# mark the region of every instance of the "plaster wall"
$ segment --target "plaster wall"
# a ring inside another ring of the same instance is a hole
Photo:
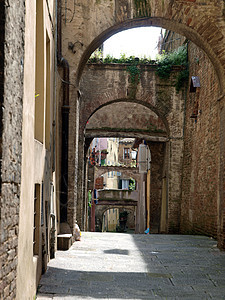
[[[48,1],[50,5],[51,11],[48,10],[46,1],[40,0],[38,4],[43,10],[43,26],[41,26],[42,32],[36,32],[36,16],[40,19],[40,11],[36,12],[36,3],[31,1],[26,3],[25,49],[24,69],[23,112],[22,149],[22,176],[20,202],[19,238],[18,255],[17,290],[16,299],[32,299],[36,293],[37,286],[41,275],[46,269],[47,263],[50,258],[50,207],[56,207],[55,202],[55,197],[52,193],[51,185],[54,184],[54,175],[52,171],[52,133],[53,111],[53,91],[54,69],[54,41],[52,31],[52,25],[49,16],[49,12],[53,18],[53,1]],[[33,253],[34,215],[34,188],[35,184],[40,184],[40,196],[37,214],[38,222],[37,253]],[[39,42],[43,46],[42,51],[43,55],[43,64],[41,70],[44,73],[38,75],[35,68],[36,54],[36,47]],[[40,110],[35,109],[35,100],[39,101],[38,97],[35,99],[35,93],[40,93],[40,98],[42,98],[43,110],[40,119]],[[40,125],[39,132],[43,138],[40,142],[35,139],[35,127]],[[41,79],[39,75],[43,77],[43,86],[42,90],[36,91],[36,82]],[[43,36],[43,45],[39,40],[39,35]],[[39,123],[34,121],[39,119]],[[48,134],[49,139],[45,139]],[[56,210],[51,212],[56,214]]]
[[[132,162],[132,157],[131,153],[132,151],[132,147],[134,140],[130,142],[123,139],[121,140],[120,138],[119,148],[119,152],[118,154],[119,158],[119,163],[124,166],[128,166],[132,167],[135,164],[133,160]],[[124,151],[129,151],[129,156],[128,154],[125,158]],[[124,150],[125,149],[127,150]]]

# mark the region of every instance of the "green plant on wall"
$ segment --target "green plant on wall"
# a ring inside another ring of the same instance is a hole
[[[180,71],[176,78],[175,86],[178,93],[180,90],[188,80],[189,76],[189,72],[187,54],[187,46],[185,45],[180,47],[176,50],[172,52],[168,53],[164,51],[162,55],[158,55],[156,61],[150,59],[152,58],[142,57],[137,59],[135,56],[126,57],[126,54],[121,54],[120,58],[115,58],[109,55],[104,58],[101,51],[97,50],[92,54],[87,63],[113,64],[124,64],[128,65],[126,69],[130,76],[131,83],[135,88],[140,80],[141,74],[141,70],[140,65],[147,65],[151,64],[153,65],[157,65],[156,74],[162,79],[168,80],[175,65],[184,67],[182,68],[184,69]]]
[[[94,63],[113,64],[113,63],[120,64],[133,64],[137,63],[135,56],[131,56],[127,57],[126,54],[122,53],[119,58],[116,58],[108,54],[104,59],[102,52],[98,50],[97,50],[93,52],[88,61],[88,63]],[[150,59],[152,58],[148,57],[144,56],[145,57],[140,57],[138,61],[139,64],[153,64],[156,62]]]
[[[184,68],[185,69],[181,70],[176,79],[175,85],[177,93],[187,81],[189,77],[188,61],[187,56],[187,46],[185,45],[180,47],[176,50],[172,52],[168,53],[164,51],[162,55],[158,56],[157,61],[156,61],[158,65],[156,72],[157,75],[162,79],[167,79],[170,77],[172,70],[173,66],[176,65],[183,66]]]
[[[130,76],[132,86],[133,85],[138,84],[138,83],[140,79],[141,74],[141,70],[142,69],[138,68],[137,64],[133,64],[127,67],[127,72],[128,72]]]
[[[132,178],[130,178],[129,183],[129,190],[133,190],[131,191],[135,190],[136,184],[134,179]]]

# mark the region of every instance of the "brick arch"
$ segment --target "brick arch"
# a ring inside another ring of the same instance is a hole
[[[131,212],[134,213],[135,207],[136,206],[117,206],[103,205],[99,205],[101,206],[96,205],[95,210],[95,217],[100,219],[99,220],[101,221],[101,226],[103,222],[103,216],[106,211],[110,209],[121,209],[121,208]]]
[[[225,89],[224,69],[225,65],[224,34],[221,28],[222,24],[224,27],[224,22],[221,17],[222,7],[211,4],[205,6],[207,10],[204,10],[200,4],[189,4],[194,1],[190,1],[174,4],[174,1],[170,1],[171,5],[167,5],[167,10],[163,13],[159,10],[155,12],[155,15],[147,18],[131,18],[129,8],[127,11],[127,18],[125,14],[112,23],[108,28],[103,19],[99,20],[105,25],[100,27],[104,29],[96,28],[96,34],[87,46],[80,59],[77,71],[76,80],[78,86],[85,66],[85,65],[92,52],[106,40],[113,35],[121,31],[137,27],[150,26],[160,27],[171,30],[186,37],[188,39],[194,43],[204,51],[211,61],[215,69],[220,85],[220,91],[223,96]],[[218,21],[218,17],[220,17],[220,22]],[[196,13],[199,8],[200,12]],[[151,2],[158,2],[156,0]]]
[[[135,99],[119,99],[107,101],[107,99],[105,99],[106,102],[96,107],[99,103],[100,102],[93,103],[92,107],[89,102],[87,105],[88,106],[83,107],[83,111],[86,111],[80,115],[83,116],[82,124],[82,128],[86,128],[85,127],[88,121],[97,111],[106,106],[108,106],[114,103],[127,102],[135,103],[139,104],[156,113],[162,121],[164,123],[168,136],[170,131],[168,122],[165,116],[163,116],[157,108],[150,104],[146,103],[143,101]],[[92,112],[89,110],[93,109],[93,111]],[[87,114],[90,113],[90,115]]]
[[[131,102],[125,101],[113,101],[105,105],[100,106],[93,112],[88,120],[87,129],[95,128],[99,126],[105,127],[120,128],[137,128],[141,129],[146,130],[148,125],[150,124],[156,128],[167,133],[168,129],[166,126],[166,119],[163,123],[163,116],[159,117],[159,113],[157,109],[153,106],[151,106],[151,109],[142,104],[138,103],[138,101],[129,101]],[[122,112],[126,111],[126,114],[130,116],[129,123],[126,119],[124,120]],[[108,111],[115,113],[109,115]]]
[[[174,124],[174,120],[177,124],[177,127],[181,128],[183,124],[182,120],[177,116],[183,113],[184,105],[184,94],[181,92],[177,94],[174,86],[177,74],[181,71],[180,67],[174,67],[173,71],[168,81],[162,80],[155,74],[155,65],[146,65],[140,66],[141,70],[141,75],[140,80],[135,87],[130,83],[126,65],[102,65],[90,64],[87,65],[83,74],[80,86],[81,93],[80,102],[80,131],[83,135],[88,119],[100,109],[108,105],[121,102],[136,103],[141,105],[152,111],[160,118],[164,125],[168,136],[171,134],[171,128]]]

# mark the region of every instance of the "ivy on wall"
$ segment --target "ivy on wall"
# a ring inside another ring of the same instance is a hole
[[[176,78],[175,86],[178,93],[188,80],[189,76],[188,60],[187,55],[187,46],[181,46],[176,50],[169,53],[163,52],[163,54],[158,56],[156,60],[151,60],[151,58],[147,58],[145,57],[141,58],[137,58],[134,56],[126,57],[126,54],[121,54],[120,58],[115,58],[109,55],[103,58],[102,52],[98,50],[93,53],[89,59],[87,63],[112,64],[126,64],[128,65],[126,69],[130,76],[130,81],[133,86],[137,86],[138,83],[141,77],[141,70],[140,65],[149,65],[149,64],[157,66],[156,71],[157,76],[162,79],[167,80],[169,79],[174,66],[182,66],[183,68],[178,74]]]
[[[172,52],[167,53],[165,52],[160,56],[158,58],[158,66],[156,72],[157,75],[162,79],[169,79],[170,75],[172,71],[172,67],[175,65],[183,66],[183,70],[181,70],[177,76],[175,84],[176,90],[178,93],[180,90],[188,80],[189,78],[188,58],[187,55],[187,46],[181,46],[176,50]]]
[[[127,66],[127,72],[128,72],[130,76],[131,84],[138,84],[139,81],[141,76],[141,69],[137,67],[138,63],[133,63],[135,64],[131,64],[130,66]]]

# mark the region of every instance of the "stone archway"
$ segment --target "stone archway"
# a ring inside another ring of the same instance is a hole
[[[130,218],[131,220],[133,216],[135,220],[136,212],[136,206],[130,206],[132,205],[126,206],[127,205],[122,206],[102,205],[96,205],[95,210],[95,218],[98,219],[100,224],[103,224],[103,217],[105,212],[110,209],[114,209],[125,210],[129,212],[130,212]],[[132,223],[132,221],[130,220],[129,222]],[[131,228],[134,229],[135,229],[135,227]],[[135,221],[134,224],[135,226]]]
[[[107,38],[119,31],[138,26],[161,26],[165,28],[170,29],[185,36],[205,51],[213,65],[219,81],[220,89],[217,98],[219,131],[220,131],[219,149],[218,153],[220,169],[218,173],[219,180],[218,193],[218,207],[220,207],[220,219],[218,222],[219,232],[223,231],[224,199],[224,192],[223,188],[224,184],[225,146],[224,140],[225,124],[224,93],[224,70],[225,62],[224,35],[224,1],[212,1],[201,3],[194,0],[190,1],[166,1],[147,0],[148,10],[144,9],[135,5],[135,3],[143,4],[143,1],[123,0],[106,2],[100,1],[96,3],[88,1],[78,0],[76,3],[76,20],[70,23],[65,23],[63,30],[65,38],[64,48],[66,53],[66,57],[71,63],[71,81],[75,83],[78,89],[83,72],[86,63],[91,53]],[[78,140],[79,136],[78,131],[79,106],[81,103],[75,89],[71,90],[71,100],[75,105],[71,108],[70,123],[70,132],[76,134],[76,140],[70,141],[70,153],[74,153],[74,147],[79,152],[80,160],[75,154],[70,156],[70,170],[74,170],[75,164],[75,174],[77,174],[77,170],[78,161],[83,161],[83,151],[78,150]],[[77,179],[74,175],[75,181],[71,180],[69,192],[73,198],[74,188],[74,183]],[[66,51],[70,39],[74,46],[73,52]],[[75,182],[75,194],[77,187]],[[75,121],[77,125],[74,130]],[[81,188],[78,184],[78,190]]]
[[[76,82],[79,83],[84,67],[89,57],[94,50],[103,43],[106,39],[120,31],[135,27],[148,26],[153,26],[162,27],[176,32],[184,36],[206,52],[213,64],[217,73],[221,87],[221,94],[223,94],[224,88],[224,65],[225,67],[223,44],[224,33],[223,28],[224,21],[222,17],[224,5],[223,1],[211,1],[203,5],[194,1],[172,1],[160,2],[156,0],[148,0],[146,10],[139,7],[145,1],[135,1],[131,0],[127,1],[122,0],[118,1],[115,0],[110,3],[89,4],[91,3],[82,3],[82,9],[77,14],[84,23],[78,29],[78,35],[82,36],[82,41],[83,47],[78,47],[77,51],[80,57],[77,71]],[[82,29],[91,27],[91,33],[85,37],[82,33]],[[97,19],[91,25],[92,19],[97,15]],[[85,17],[81,14],[85,11],[86,13]],[[87,18],[88,14],[91,17]]]
[[[95,124],[101,122],[97,129],[102,130],[107,123],[104,123],[105,118],[109,123],[110,116],[106,117],[103,112],[109,112],[114,115],[120,115],[126,119],[126,114],[129,110],[128,106],[136,105],[131,114],[134,122],[138,124],[137,128],[133,128],[133,134],[139,135],[144,126],[145,121],[144,114],[149,114],[151,118],[147,119],[152,121],[154,125],[146,134],[146,139],[153,142],[166,143],[164,159],[165,170],[163,175],[168,181],[166,194],[167,194],[166,205],[171,214],[168,219],[166,231],[170,231],[177,232],[179,227],[179,218],[181,187],[181,179],[183,144],[184,104],[185,101],[183,93],[176,94],[174,84],[174,80],[176,75],[180,68],[175,68],[169,81],[160,80],[155,74],[155,70],[154,66],[143,66],[141,78],[136,90],[135,98],[132,98],[128,92],[130,88],[129,75],[126,71],[126,67],[122,66],[104,66],[88,65],[83,74],[80,88],[82,92],[81,98],[80,117],[80,141],[82,141],[82,137],[89,137],[90,132],[95,129]],[[121,123],[118,116],[118,121],[114,118],[111,123],[115,123],[114,137],[121,133],[116,124]],[[140,113],[142,121],[137,122],[137,116],[142,107],[145,109]],[[123,135],[130,131],[123,123]],[[113,126],[107,128],[107,132],[113,131]],[[107,85],[113,81],[114,85]],[[83,131],[86,126],[86,131],[83,135]],[[180,185],[174,184],[180,181]],[[87,124],[88,117],[90,122]],[[116,97],[122,97],[117,100]],[[101,119],[101,112],[103,115]],[[82,150],[82,143],[80,148]]]

